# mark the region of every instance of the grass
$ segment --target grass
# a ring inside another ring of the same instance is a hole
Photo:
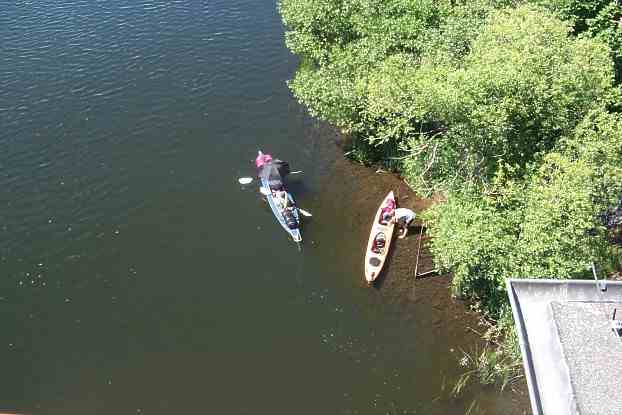
[[[524,377],[521,356],[517,339],[512,322],[505,317],[500,321],[501,325],[482,321],[488,327],[485,333],[478,333],[485,341],[484,345],[477,346],[469,352],[461,349],[462,355],[458,362],[465,371],[458,379],[451,390],[452,397],[459,397],[472,382],[476,381],[484,385],[497,385],[501,391],[511,386]]]

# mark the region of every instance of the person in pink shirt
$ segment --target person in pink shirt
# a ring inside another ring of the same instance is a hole
[[[380,223],[385,225],[389,223],[393,218],[395,210],[396,205],[394,200],[390,199],[389,199],[386,204],[382,211],[380,218]]]

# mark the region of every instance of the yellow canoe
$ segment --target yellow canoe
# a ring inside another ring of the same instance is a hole
[[[365,278],[368,284],[371,284],[379,275],[383,267],[390,248],[395,224],[391,219],[388,224],[381,223],[381,218],[382,210],[390,199],[395,202],[394,194],[392,190],[387,195],[376,212],[372,226],[367,246],[365,257]],[[374,241],[380,233],[384,234],[385,243],[384,247],[374,249]]]

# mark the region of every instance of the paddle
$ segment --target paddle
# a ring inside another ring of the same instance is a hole
[[[304,216],[308,217],[312,217],[312,214],[309,212],[300,208],[298,208],[298,211]]]
[[[259,190],[262,195],[267,196],[271,194],[270,190],[269,190],[264,187],[260,187]],[[297,208],[300,213],[304,216],[308,217],[312,217],[312,214],[309,212],[300,208]]]
[[[238,179],[238,181],[239,183],[244,185],[249,184],[253,181],[253,178],[249,177],[242,177]],[[293,172],[288,173],[290,174],[300,174],[304,172],[302,171],[295,171]]]

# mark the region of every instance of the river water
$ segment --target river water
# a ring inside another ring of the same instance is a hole
[[[363,284],[363,254],[369,223],[377,204],[391,187],[400,189],[405,205],[424,206],[396,178],[343,161],[332,130],[308,118],[285,86],[298,64],[283,44],[283,29],[273,0],[185,1],[141,0],[132,1],[43,0],[3,5],[0,15],[0,155],[0,363],[0,410],[37,414],[449,414],[478,413],[523,413],[526,399],[474,385],[458,400],[447,393],[460,372],[455,363],[461,351],[476,345],[476,319],[448,295],[448,277],[413,280],[416,235],[398,243],[383,280],[371,290]],[[299,250],[278,225],[253,185],[241,187],[236,178],[254,174],[251,162],[259,148],[272,153],[305,173],[289,178],[300,206],[314,214],[303,226],[303,247]]]

